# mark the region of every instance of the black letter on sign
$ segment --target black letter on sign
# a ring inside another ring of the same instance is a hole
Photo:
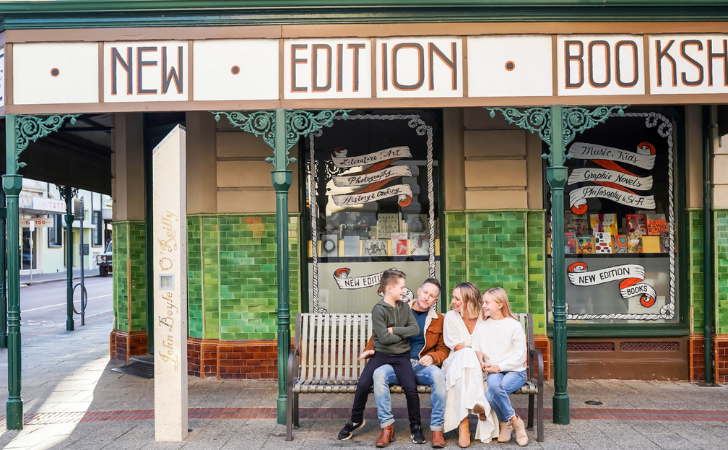
[[[401,43],[394,46],[392,52],[392,82],[396,89],[406,91],[411,91],[419,89],[424,83],[424,51],[421,45],[417,43]],[[403,85],[398,82],[397,65],[397,55],[399,51],[405,48],[412,48],[417,50],[418,54],[418,80],[415,84],[409,85]]]
[[[589,42],[588,49],[589,53],[588,57],[589,69],[589,79],[590,85],[596,88],[603,88],[608,86],[611,81],[611,69],[610,46],[608,42],[603,40],[597,40]],[[605,82],[599,83],[594,80],[593,65],[593,49],[595,45],[600,45],[604,46],[605,52],[605,69],[606,77]]]
[[[580,41],[568,41],[564,41],[565,67],[566,88],[578,88],[582,86],[584,82],[583,63],[583,43]],[[570,62],[572,61],[578,61],[579,65],[579,81],[575,83],[571,83],[571,71]],[[579,49],[579,53],[577,55],[573,55],[569,52],[572,45],[577,45]]]
[[[330,45],[324,44],[313,44],[312,47],[312,92],[324,92],[330,90],[332,82],[331,79],[331,54],[332,50]],[[326,51],[326,76],[327,82],[325,86],[318,86],[318,52],[320,49]]]
[[[296,51],[300,49],[307,49],[309,45],[305,44],[291,44],[291,92],[307,92],[307,88],[297,86],[296,75],[296,65],[307,62],[308,61],[304,58],[299,59],[295,58]]]
[[[434,53],[452,70],[452,90],[457,91],[457,53],[456,42],[451,42],[451,59],[449,59],[441,52],[439,48],[432,43],[428,43],[429,57],[429,89],[430,91],[434,90]]]
[[[723,53],[712,53],[712,39],[707,39],[708,61],[709,86],[713,86],[713,59],[723,58],[724,64],[724,86],[728,86],[728,57],[727,40],[723,40]]]
[[[144,66],[157,66],[157,61],[143,61],[143,53],[149,51],[157,52],[157,47],[137,47],[137,94],[157,94],[157,89],[144,89],[142,85],[143,78],[142,74]]]
[[[665,48],[661,50],[661,40],[655,40],[656,52],[657,78],[657,86],[660,87],[662,86],[662,68],[661,61],[663,57],[667,59],[670,63],[672,70],[672,86],[676,86],[677,73],[676,70],[676,64],[674,59],[668,52],[670,48],[674,42],[674,40],[670,40]]]
[[[365,48],[365,44],[348,44],[347,49],[353,49],[353,92],[358,92],[359,88],[359,50]],[[384,61],[386,61],[386,57],[383,57]],[[384,49],[386,52],[386,47]],[[382,69],[385,70],[385,68]]]
[[[337,44],[337,92],[342,92],[343,88],[343,44]]]
[[[117,60],[127,74],[127,95],[133,95],[133,80],[132,75],[133,69],[132,48],[127,46],[127,59],[125,62],[115,46],[111,48],[112,56],[111,66],[112,86],[112,95],[117,95]]]
[[[169,72],[167,69],[167,48],[165,45],[162,49],[162,94],[166,94],[171,83],[172,79],[174,79],[176,89],[179,94],[183,94],[183,75],[184,77],[183,69],[184,65],[183,56],[183,46],[178,46],[178,57],[176,70],[174,66],[170,67]]]
[[[632,87],[636,85],[639,79],[638,55],[637,44],[633,41],[618,41],[615,46],[615,52],[616,64],[615,68],[617,84],[620,87]],[[623,46],[628,46],[632,47],[634,73],[632,82],[623,82],[621,79],[621,66],[620,48]]]
[[[687,86],[700,86],[703,82],[704,79],[703,66],[695,60],[688,56],[685,51],[687,45],[698,45],[698,51],[702,51],[703,47],[702,42],[698,40],[687,40],[681,42],[681,56],[697,68],[699,75],[697,81],[688,81],[686,76],[686,72],[682,72],[681,75],[682,83]]]

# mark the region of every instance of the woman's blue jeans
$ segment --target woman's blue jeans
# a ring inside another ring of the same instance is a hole
[[[428,385],[432,388],[431,399],[432,409],[430,431],[443,431],[446,399],[445,375],[439,367],[432,365],[426,367],[416,364],[413,368],[418,385]],[[373,387],[378,416],[382,429],[395,422],[392,414],[389,386],[400,384],[391,365],[384,365],[375,370],[373,377]]]
[[[497,416],[500,422],[507,422],[516,414],[509,399],[508,395],[516,391],[524,385],[526,378],[526,370],[518,372],[495,373],[487,375],[487,387],[486,398]]]

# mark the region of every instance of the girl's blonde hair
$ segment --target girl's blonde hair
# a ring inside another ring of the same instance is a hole
[[[484,292],[481,304],[485,302],[485,297],[488,296],[493,300],[502,305],[501,311],[505,317],[510,317],[516,320],[518,320],[516,316],[512,312],[507,294],[503,288],[499,287],[490,288]],[[483,319],[486,318],[484,310],[483,313]]]
[[[461,315],[467,318],[477,318],[482,310],[483,301],[478,288],[473,283],[465,282],[457,285],[454,289],[459,289],[463,303],[462,311],[466,314],[461,313]]]

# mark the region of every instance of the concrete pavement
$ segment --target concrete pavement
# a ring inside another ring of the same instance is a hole
[[[353,395],[306,395],[300,397],[302,411],[301,428],[294,431],[294,442],[284,441],[285,427],[275,423],[274,414],[277,395],[276,383],[269,381],[226,381],[189,378],[190,436],[186,441],[177,443],[158,443],[154,441],[153,412],[153,381],[112,372],[120,363],[109,361],[108,337],[111,330],[111,316],[99,315],[94,322],[71,333],[63,331],[23,338],[23,398],[25,402],[26,424],[24,431],[4,431],[0,437],[0,448],[15,449],[214,449],[288,449],[371,448],[379,433],[372,398],[367,411],[367,425],[349,441],[339,442],[334,437],[346,420]],[[620,448],[658,449],[718,449],[728,447],[728,391],[725,387],[701,388],[688,383],[599,380],[595,381],[571,381],[569,387],[573,415],[570,426],[558,426],[546,421],[546,442],[536,443],[532,431],[530,448],[594,450]],[[408,438],[404,396],[394,396],[396,440],[391,448],[415,448]],[[0,402],[7,399],[7,350],[0,352]],[[457,435],[449,432],[446,436],[449,448],[457,448]],[[422,396],[423,417],[429,417],[429,397]],[[526,407],[526,396],[514,397],[517,408]],[[553,385],[548,383],[545,406],[549,409]],[[586,400],[601,400],[602,406],[586,406]],[[505,448],[518,448],[514,441],[508,444],[491,444]],[[424,420],[426,435],[430,432]]]

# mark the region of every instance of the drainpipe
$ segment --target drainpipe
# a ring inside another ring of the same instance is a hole
[[[712,250],[713,246],[712,237],[711,182],[711,141],[713,137],[714,127],[711,123],[713,116],[712,106],[702,106],[703,134],[703,180],[704,184],[703,201],[703,244],[704,266],[703,270],[704,278],[704,306],[705,382],[709,385],[713,384],[712,323],[712,311],[713,307],[712,298]]]

